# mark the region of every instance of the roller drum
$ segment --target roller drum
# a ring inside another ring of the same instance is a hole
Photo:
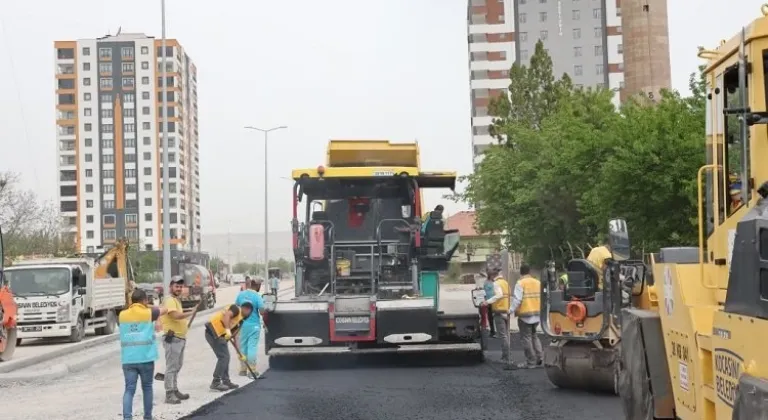
[[[581,390],[593,392],[617,394],[618,348],[607,348],[599,349],[591,343],[578,343],[570,342],[562,346],[552,345],[544,348],[544,364],[547,375],[551,383],[560,388]]]

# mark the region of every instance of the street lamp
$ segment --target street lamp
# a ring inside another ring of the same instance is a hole
[[[162,38],[161,44],[162,56],[161,62],[162,92],[162,132],[163,136],[162,140],[163,186],[162,194],[163,194],[162,204],[163,218],[163,279],[166,296],[170,296],[171,264],[170,239],[170,214],[169,210],[170,206],[169,199],[170,190],[169,185],[169,171],[168,167],[169,163],[168,138],[168,107],[167,64],[166,37],[166,4],[165,0],[161,0]]]
[[[245,129],[253,130],[262,132],[264,135],[264,208],[264,250],[265,272],[264,280],[268,280],[268,264],[269,260],[268,243],[268,163],[268,134],[273,131],[287,128],[287,126],[280,126],[267,129],[264,129],[251,126],[246,126]]]

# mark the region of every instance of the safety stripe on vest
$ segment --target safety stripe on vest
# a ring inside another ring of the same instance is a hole
[[[122,347],[145,346],[153,344],[153,340],[145,340],[147,341],[127,342],[121,342],[121,347]]]

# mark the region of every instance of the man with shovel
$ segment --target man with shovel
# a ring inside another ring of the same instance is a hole
[[[165,404],[180,404],[182,400],[189,400],[189,394],[181,393],[178,389],[177,379],[183,364],[184,351],[186,344],[186,338],[189,326],[188,320],[197,310],[184,313],[180,298],[184,284],[184,279],[180,276],[173,276],[170,283],[170,295],[166,297],[162,306],[169,311],[160,318],[163,329],[163,345],[165,353],[166,369],[164,380],[166,395]]]
[[[240,348],[242,352],[246,357],[246,361],[241,361],[239,372],[240,376],[256,375],[251,379],[261,379],[264,377],[257,371],[257,357],[259,340],[261,332],[261,316],[265,310],[265,305],[262,297],[259,293],[262,283],[260,279],[249,280],[246,284],[247,289],[239,293],[236,298],[235,304],[241,306],[247,302],[251,305],[253,312],[251,315],[244,319],[240,335]]]

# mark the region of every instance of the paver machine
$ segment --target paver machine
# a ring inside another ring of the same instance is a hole
[[[331,141],[328,150],[328,167],[293,170],[293,246],[296,264],[295,298],[273,302],[265,320],[268,330],[266,337],[267,353],[273,357],[313,354],[426,351],[433,350],[466,352],[475,357],[482,357],[479,314],[470,307],[466,314],[439,307],[439,278],[458,246],[458,231],[446,231],[437,211],[423,227],[419,216],[423,212],[422,190],[429,188],[455,188],[455,173],[420,171],[417,143],[397,144],[386,141]],[[299,206],[307,212],[304,221],[299,221]]]
[[[2,229],[0,226],[0,361],[6,361],[11,359],[15,350],[17,343],[17,313],[18,309],[13,297],[11,290],[4,276],[5,260]]]
[[[544,349],[544,364],[549,381],[561,388],[613,393],[618,393],[619,356],[621,349],[621,309],[628,307],[650,307],[653,290],[652,279],[648,278],[646,266],[643,260],[630,260],[630,245],[626,222],[622,219],[613,219],[608,222],[610,257],[600,266],[594,263],[594,255],[607,250],[594,248],[587,258],[574,258],[566,263],[567,282],[558,281],[554,261],[549,261],[547,269],[547,281],[542,281],[541,300],[541,324],[543,332],[551,341]]]
[[[670,419],[695,420],[755,420],[768,418],[768,262],[768,137],[768,113],[766,76],[768,72],[768,5],[762,5],[763,15],[714,50],[700,50],[699,56],[708,61],[704,73],[706,80],[706,163],[698,172],[698,247],[664,247],[650,259],[654,277],[663,287],[658,288],[658,310],[627,308],[623,313],[622,334],[624,344],[621,356],[620,393],[627,420]],[[733,173],[738,180],[738,189],[730,179]]]

